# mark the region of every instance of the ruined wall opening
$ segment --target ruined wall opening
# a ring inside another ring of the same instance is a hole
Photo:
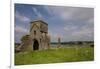
[[[37,40],[35,38],[33,41],[33,50],[38,50],[39,48],[39,44]]]

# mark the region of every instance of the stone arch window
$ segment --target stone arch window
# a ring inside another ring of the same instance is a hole
[[[36,35],[36,31],[34,31],[34,35]]]

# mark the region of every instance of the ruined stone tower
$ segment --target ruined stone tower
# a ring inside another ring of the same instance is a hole
[[[31,49],[35,50],[39,50],[48,49],[50,45],[50,39],[48,35],[48,24],[41,20],[36,20],[38,21],[32,21],[31,23],[30,32],[30,36],[32,41],[31,45],[33,48]]]
[[[61,39],[62,38],[58,37],[58,48],[61,47]]]
[[[32,21],[30,24],[30,31],[29,35],[26,35],[22,37],[22,40],[21,45],[20,45],[18,50],[23,51],[29,51],[40,50],[49,49],[50,47],[50,36],[48,34],[48,24],[45,22],[41,20],[35,20],[37,21]]]

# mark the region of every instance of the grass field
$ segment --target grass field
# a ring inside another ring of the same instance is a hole
[[[72,47],[68,48],[58,48],[52,49],[41,51],[37,51],[22,53],[16,53],[15,56],[15,65],[19,65],[34,64],[43,64],[52,63],[56,63],[71,62],[86,61],[93,61],[94,59],[94,48],[90,47]]]

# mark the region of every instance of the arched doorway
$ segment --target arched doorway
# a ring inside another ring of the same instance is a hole
[[[39,48],[39,44],[37,40],[35,38],[33,41],[33,50],[38,50]]]

